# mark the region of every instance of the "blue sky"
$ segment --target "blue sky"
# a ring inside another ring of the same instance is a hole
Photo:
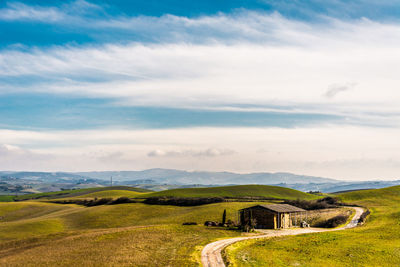
[[[232,15],[246,11],[252,11],[267,14],[276,12],[287,18],[309,22],[322,21],[328,17],[347,20],[365,18],[378,21],[398,21],[400,8],[396,1],[318,1],[272,1],[268,0],[196,1],[180,1],[174,0],[156,1],[107,1],[4,1],[0,2],[1,14],[0,24],[1,34],[1,48],[38,46],[99,44],[104,43],[151,42],[170,41],[175,38],[167,33],[159,32],[155,35],[146,28],[133,27],[129,28],[120,27],[100,26],[96,22],[127,20],[138,18],[157,18],[169,15],[188,18],[197,18],[222,14]],[[217,38],[224,39],[223,32],[218,32]],[[172,31],[178,31],[181,29],[168,29]]]
[[[239,171],[287,171],[345,179],[396,178],[398,151],[396,137],[400,122],[398,79],[400,32],[399,16],[400,6],[396,1],[271,1],[267,0],[247,1],[91,1],[77,0],[73,1],[1,1],[0,6],[0,157],[4,157],[0,169],[64,170],[137,169],[156,167]],[[226,131],[237,137],[226,138]]]

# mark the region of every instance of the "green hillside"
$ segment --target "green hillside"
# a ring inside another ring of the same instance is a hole
[[[14,201],[15,196],[9,195],[0,195],[0,202],[9,202]]]
[[[19,201],[23,200],[42,199],[68,198],[73,197],[78,197],[90,194],[95,194],[91,197],[95,197],[96,193],[98,193],[100,197],[100,192],[107,191],[127,191],[135,193],[141,193],[152,192],[145,189],[133,187],[125,186],[114,186],[112,187],[105,187],[91,188],[83,189],[67,190],[51,192],[41,193],[22,195],[14,198]],[[111,195],[118,195],[118,193],[112,192]],[[136,196],[136,194],[127,193],[131,196]],[[108,195],[105,192],[104,195]],[[119,192],[122,193],[124,192]],[[125,195],[120,195],[123,196]]]
[[[256,196],[270,198],[315,198],[315,196],[290,189],[278,187],[250,185],[251,186],[235,186],[212,188],[202,188],[171,190],[146,193],[138,192],[133,188],[120,187],[73,190],[68,192],[56,192],[26,196],[37,199],[16,202],[0,203],[0,265],[24,266],[28,262],[41,266],[55,265],[60,266],[87,266],[94,262],[106,262],[111,265],[128,266],[198,266],[201,248],[215,239],[245,235],[239,231],[202,226],[206,220],[221,221],[223,210],[227,213],[226,219],[236,221],[239,209],[262,203],[260,202],[223,202],[200,206],[184,207],[165,205],[148,205],[141,203],[134,203],[88,207],[71,204],[59,204],[44,202],[39,200],[61,198],[92,198],[128,196],[133,197],[143,197],[158,195],[170,195],[184,197],[207,197],[211,196],[232,197],[241,197]],[[182,226],[183,222],[196,222],[200,225]]]
[[[124,266],[198,266],[201,249],[208,243],[218,239],[246,235],[238,231],[203,226],[204,220],[221,221],[223,211],[226,210],[228,219],[236,221],[239,209],[259,204],[262,202],[225,202],[189,207],[150,205],[135,203],[87,207],[73,204],[58,204],[45,202],[38,200],[0,203],[0,266],[93,266],[94,262],[107,262],[107,265]],[[245,243],[234,252],[230,252],[229,257],[235,258],[238,266],[247,266],[250,260],[257,266],[298,266],[337,266],[352,265],[353,258],[363,266],[371,265],[375,256],[378,260],[376,266],[398,265],[399,260],[395,251],[400,251],[399,200],[397,195],[399,188],[390,188],[388,192],[382,191],[374,191],[383,195],[390,194],[384,201],[366,192],[361,192],[366,196],[350,202],[370,207],[372,214],[366,225],[353,230],[289,237],[267,241],[254,241],[254,243]],[[139,196],[168,195],[189,197],[198,196],[223,196],[234,197],[259,196],[271,198],[316,198],[315,196],[290,189],[271,186],[252,186],[238,186],[169,190],[161,192],[142,193],[115,187],[101,191],[91,192],[84,191],[74,192],[73,198],[106,197],[116,197],[130,193]],[[355,192],[339,195],[347,201]],[[200,225],[182,226],[182,222],[196,222]],[[268,262],[272,259],[281,259],[281,262]]]
[[[53,192],[42,193],[23,195],[14,198],[18,201],[24,200],[47,199],[74,198],[107,198],[128,197],[133,198],[137,197],[141,198],[165,196],[172,197],[218,197],[237,198],[256,197],[271,199],[315,199],[319,197],[317,196],[292,189],[283,187],[262,185],[240,185],[236,186],[211,187],[205,188],[194,188],[174,189],[156,192],[152,192],[148,190],[139,188],[124,186],[103,187],[95,188],[68,190]]]
[[[400,201],[400,186],[392,186],[394,187],[381,188],[383,189],[362,190],[349,192],[338,194],[339,197],[345,201],[364,201],[380,199],[381,200],[396,200],[396,199]]]
[[[211,187],[207,188],[195,188],[175,189],[151,193],[146,195],[148,197],[158,196],[179,197],[227,197],[234,198],[255,197],[259,197],[275,199],[314,199],[318,198],[317,196],[299,191],[293,189],[275,186],[259,185],[240,185],[236,186]]]
[[[230,266],[248,266],[250,261],[252,266],[368,266],[400,266],[400,185],[388,188],[372,190],[363,190],[343,193],[336,195],[346,202],[359,205],[369,208],[371,213],[365,224],[356,228],[343,231],[329,232],[297,236],[241,242],[236,245],[228,247],[226,251]]]
[[[198,259],[201,247],[216,239],[237,236],[243,234],[237,231],[231,231],[201,225],[207,220],[221,221],[223,210],[227,210],[227,219],[236,220],[238,210],[258,203],[256,202],[226,202],[193,207],[147,205],[139,203],[86,207],[75,205],[65,205],[34,201],[25,201],[21,202],[0,203],[0,266],[26,266],[27,262],[34,266],[93,266],[93,262],[107,262],[107,265],[124,266],[198,266]],[[196,226],[182,226],[182,222],[193,221],[200,223]]]
[[[127,197],[132,198],[140,196],[146,194],[145,192],[139,192],[131,190],[106,190],[102,191],[99,191],[81,195],[73,198],[112,198]]]

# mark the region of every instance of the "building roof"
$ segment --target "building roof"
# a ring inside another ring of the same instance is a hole
[[[258,205],[246,208],[244,209],[250,209],[256,207],[261,207],[272,211],[281,213],[290,212],[305,212],[306,210],[300,208],[287,204],[272,204],[268,205]]]

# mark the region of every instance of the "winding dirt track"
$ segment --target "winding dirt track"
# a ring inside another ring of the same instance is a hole
[[[280,230],[261,230],[263,234],[255,236],[241,237],[226,239],[213,242],[206,245],[202,251],[201,258],[202,265],[205,267],[225,267],[221,254],[222,250],[226,247],[234,243],[245,240],[252,239],[266,238],[282,236],[303,234],[342,230],[352,228],[358,226],[358,221],[360,217],[364,211],[364,209],[359,207],[349,207],[355,209],[355,214],[350,222],[346,225],[342,227],[333,229],[309,228],[284,229]]]

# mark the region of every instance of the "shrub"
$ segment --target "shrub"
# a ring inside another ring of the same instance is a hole
[[[145,200],[144,203],[148,204],[165,205],[186,206],[194,206],[208,204],[222,202],[224,201],[224,198],[219,197],[201,198],[190,198],[170,197],[150,197]]]
[[[112,202],[113,201],[112,198],[100,198],[102,199],[94,200],[89,200],[87,204],[85,205],[88,206],[95,206],[108,204]]]
[[[326,203],[330,205],[335,205],[340,206],[341,204],[341,203],[338,198],[330,197],[324,197],[326,198],[319,199],[318,198],[317,203]]]
[[[195,222],[185,222],[181,225],[197,225],[197,223]]]
[[[314,210],[331,208],[335,208],[342,205],[342,204],[337,198],[328,197],[314,201],[302,200],[296,199],[298,200],[285,200],[284,204],[285,203],[288,204],[307,210]]]
[[[99,198],[101,199],[96,198],[92,200],[82,199],[61,200],[55,201],[51,201],[52,203],[63,204],[74,204],[83,205],[88,207],[92,206],[105,205],[110,205],[126,203],[135,203],[139,202],[139,201],[125,197],[121,197],[115,200],[111,198]]]
[[[349,217],[349,215],[339,215],[332,218],[318,224],[317,227],[330,228],[334,228],[340,225],[345,223]]]
[[[117,199],[109,203],[109,204],[113,205],[116,204],[131,203],[136,203],[139,201],[126,197],[121,197]]]
[[[220,224],[218,222],[212,221],[207,221],[203,224],[206,226],[217,226]]]
[[[227,224],[228,227],[236,227],[237,225],[235,222],[229,219],[228,219],[226,224]]]
[[[370,213],[370,211],[368,208],[360,217],[358,223],[362,223],[361,224],[365,222],[367,217]]]

